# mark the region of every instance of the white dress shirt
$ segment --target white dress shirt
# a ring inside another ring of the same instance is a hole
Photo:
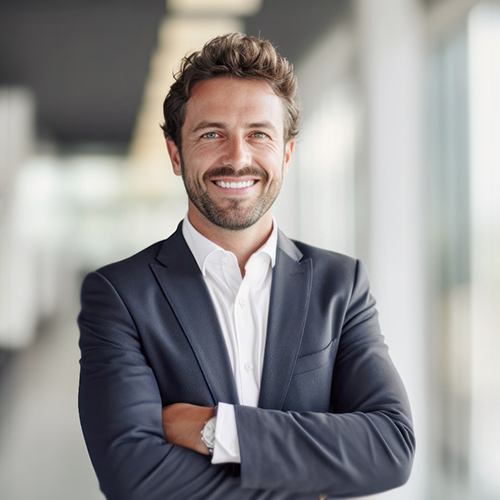
[[[185,216],[182,228],[183,236],[201,271],[211,297],[224,338],[239,398],[241,404],[256,407],[258,403],[265,348],[267,324],[273,268],[275,263],[277,242],[277,228],[274,218],[272,233],[265,243],[250,257],[245,266],[245,276],[242,278],[236,255],[220,247],[197,231]],[[233,405],[219,401],[216,423],[215,443],[212,463],[240,462],[240,453]]]

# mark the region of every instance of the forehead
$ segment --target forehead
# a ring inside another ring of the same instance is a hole
[[[280,131],[283,127],[284,121],[284,106],[283,99],[275,94],[271,86],[264,80],[224,76],[198,82],[191,88],[191,95],[186,104],[184,125],[188,128],[203,120],[226,123],[232,125],[244,122],[255,122],[268,121],[273,123]]]

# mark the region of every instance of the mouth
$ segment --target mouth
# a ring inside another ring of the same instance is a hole
[[[223,189],[234,190],[243,190],[252,187],[259,181],[255,179],[251,179],[249,180],[230,181],[226,180],[211,180],[215,185]]]

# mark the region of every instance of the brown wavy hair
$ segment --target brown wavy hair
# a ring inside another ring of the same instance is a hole
[[[298,134],[299,118],[299,107],[297,101],[297,81],[293,71],[293,66],[289,61],[278,53],[270,41],[240,33],[229,33],[212,39],[206,43],[200,51],[196,51],[184,57],[181,62],[179,71],[174,75],[175,82],[171,86],[169,92],[164,101],[163,108],[165,122],[161,127],[166,138],[172,139],[179,148],[181,144],[181,128],[184,122],[185,114],[185,106],[189,98],[192,87],[197,82],[223,76],[230,76],[240,78],[251,78],[264,80],[269,83],[276,95],[282,98],[285,106],[285,127],[284,134],[286,142]]]

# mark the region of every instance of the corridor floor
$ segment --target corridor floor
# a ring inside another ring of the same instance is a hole
[[[100,492],[86,451],[78,421],[77,400],[78,372],[78,330],[76,324],[77,306],[58,320],[45,324],[33,345],[10,360],[0,375],[0,499],[8,500],[100,500],[104,498]]]

